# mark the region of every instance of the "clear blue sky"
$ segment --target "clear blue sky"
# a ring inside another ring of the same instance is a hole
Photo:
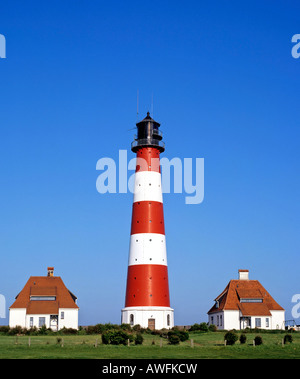
[[[299,275],[300,154],[299,137],[300,60],[291,57],[292,36],[300,32],[300,4],[296,1],[124,1],[20,1],[2,1],[0,11],[0,33],[6,37],[7,59],[0,59],[0,170],[0,243],[1,259],[0,292],[5,295],[8,307],[31,275],[45,275],[47,266],[54,266],[56,275],[61,276],[69,289],[77,295],[80,308],[79,324],[84,325],[105,322],[119,323],[124,304],[131,219],[132,194],[100,195],[96,190],[96,161],[105,156],[117,159],[119,149],[128,149],[128,159],[133,157],[130,148],[136,120],[136,96],[138,88],[141,118],[151,107],[152,92],[154,97],[154,116],[161,124],[166,144],[165,157],[205,158],[205,199],[200,205],[185,205],[184,194],[164,194],[164,202],[171,303],[175,310],[175,324],[186,325],[207,320],[206,313],[230,279],[236,279],[238,269],[249,269],[251,279],[258,279],[286,310],[286,319],[291,318],[292,296],[300,292]],[[1,324],[8,324],[8,317],[0,320]]]

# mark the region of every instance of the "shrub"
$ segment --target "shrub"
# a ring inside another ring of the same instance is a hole
[[[169,337],[168,336],[169,329],[164,328],[160,330],[160,337],[165,338]]]
[[[178,335],[174,334],[170,334],[172,335],[169,335],[169,341],[168,343],[172,345],[176,345],[180,343],[180,339]]]
[[[87,326],[86,330],[86,334],[101,334],[105,332],[105,331],[112,330],[126,329],[127,328],[127,324],[122,324],[121,326],[116,324],[107,323],[105,324],[101,324],[99,323],[95,325],[91,325]]]
[[[141,333],[138,333],[135,338],[135,345],[142,345],[144,339]]]
[[[38,333],[40,335],[45,335],[49,332],[52,332],[52,330],[47,328],[46,325],[42,325],[38,330],[37,334]]]
[[[213,324],[211,324],[208,326],[208,330],[212,332],[216,332],[217,330],[217,326]]]
[[[126,332],[122,331],[116,331],[112,333],[110,339],[110,343],[114,345],[119,345],[121,344],[126,345],[129,338],[129,336]]]
[[[103,333],[101,337],[102,337],[102,343],[105,344],[109,344],[110,342],[111,333],[110,332],[107,332]]]
[[[129,335],[125,332],[121,330],[117,330],[119,331],[108,331],[102,334],[102,343],[105,344],[119,345],[121,344],[126,345],[128,340],[132,342],[133,340],[133,336],[131,335]]]
[[[226,340],[226,344],[229,345],[234,345],[235,343],[238,339],[238,335],[233,331],[228,331],[224,336],[224,340]]]
[[[14,327],[9,329],[8,334],[9,335],[13,335],[22,334],[23,330],[24,329],[20,326],[16,326]]]
[[[200,322],[199,329],[201,331],[207,332],[208,331],[208,327],[207,323],[203,322],[201,324]]]
[[[140,332],[141,330],[142,329],[140,324],[137,324],[133,326],[132,329],[137,332]]]
[[[103,330],[118,330],[120,329],[120,325],[116,324],[107,323],[102,325],[103,326]]]
[[[180,333],[179,337],[182,342],[185,341],[189,339],[189,333],[186,331],[180,331]]]
[[[94,334],[99,334],[103,333],[104,329],[105,331],[105,327],[104,325],[99,323],[99,324],[94,325]]]
[[[96,326],[87,326],[86,330],[86,334],[90,335],[91,334],[96,334],[95,327]]]
[[[208,328],[207,323],[203,322],[199,324],[196,324],[198,323],[193,324],[189,330],[192,331],[202,331],[207,332],[208,330]]]
[[[181,342],[183,342],[189,339],[189,333],[187,331],[183,331],[183,330],[181,331],[177,331],[176,333],[178,336]]]
[[[167,335],[170,340],[170,337],[175,335],[176,336],[178,337],[181,342],[185,341],[189,339],[189,333],[185,331],[181,331],[177,329],[174,329],[170,331],[167,334]]]
[[[196,323],[192,325],[191,326],[189,330],[190,331],[198,331],[200,326],[200,325]]]
[[[0,333],[6,333],[4,334],[8,333],[9,329],[10,329],[9,326],[0,326]]]
[[[26,334],[29,335],[37,335],[38,333],[38,328],[36,326],[32,326],[34,327],[30,327],[29,330],[28,328]]]
[[[78,333],[77,329],[71,328],[63,328],[61,329],[61,333],[62,333],[66,335],[74,335]]]
[[[292,343],[293,339],[292,335],[290,334],[286,334],[284,337],[284,344],[291,343]]]
[[[254,339],[255,346],[263,344],[263,342],[262,337],[258,335],[258,337],[257,335]]]
[[[131,325],[129,324],[122,323],[120,326],[120,327],[122,330],[131,331]]]
[[[241,334],[239,340],[241,344],[244,344],[245,343],[247,338],[245,334]]]

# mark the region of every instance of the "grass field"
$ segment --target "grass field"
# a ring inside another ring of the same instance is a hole
[[[159,336],[144,334],[144,341],[143,345],[117,346],[101,344],[101,335],[87,335],[61,336],[63,344],[57,342],[57,336],[31,336],[29,345],[29,336],[0,336],[0,359],[32,359],[37,358],[46,359],[63,359],[67,358],[86,359],[141,359],[145,358],[150,359],[213,359],[211,358],[271,359],[300,358],[300,333],[293,333],[293,343],[282,346],[282,340],[285,333],[274,334],[268,333],[261,333],[263,340],[263,345],[257,346],[252,345],[253,338],[258,334],[247,333],[247,342],[243,345],[238,341],[234,346],[224,346],[224,332],[210,332],[206,333],[196,332],[192,332],[189,337],[195,342],[192,348],[190,340],[183,342],[178,345],[172,346],[168,344],[166,339],[161,340]],[[162,340],[162,348],[160,345]]]

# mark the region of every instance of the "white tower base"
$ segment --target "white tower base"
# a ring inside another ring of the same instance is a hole
[[[122,309],[122,323],[130,324],[132,326],[139,324],[141,327],[159,330],[164,328],[167,329],[174,327],[174,309],[167,307],[149,307],[127,307]]]

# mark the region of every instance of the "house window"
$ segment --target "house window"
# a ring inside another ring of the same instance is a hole
[[[56,296],[30,296],[30,300],[33,301],[54,301],[56,300]]]
[[[255,327],[261,327],[261,318],[255,318]]]
[[[30,327],[33,327],[33,317],[30,317]]]
[[[220,315],[220,326],[222,326],[222,315]]]
[[[214,320],[212,315],[211,318],[211,324],[213,324],[213,320]]]
[[[61,319],[64,319],[64,311],[61,311]]]
[[[132,314],[130,314],[130,325],[134,325],[134,315]]]
[[[241,298],[240,301],[242,303],[262,303],[263,301],[263,299],[257,298]]]
[[[45,325],[46,324],[45,319],[45,317],[39,317],[39,327],[41,327]]]
[[[266,327],[269,327],[269,318],[266,318]]]
[[[167,326],[170,326],[170,316],[168,313],[167,318]]]
[[[217,326],[219,326],[219,315],[217,315]]]

